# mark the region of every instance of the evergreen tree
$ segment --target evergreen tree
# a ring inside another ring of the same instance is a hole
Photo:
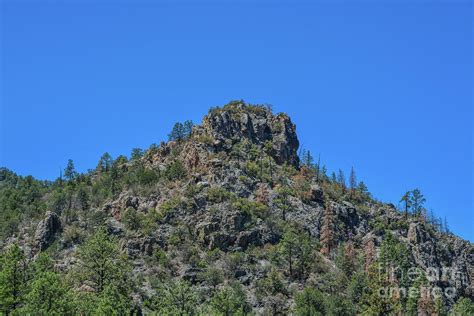
[[[312,168],[314,167],[314,159],[309,150],[303,150],[302,156],[301,160],[302,160],[303,165],[311,169]]]
[[[289,200],[289,198],[292,192],[291,188],[285,185],[283,186],[279,186],[276,190],[277,196],[274,200],[274,204],[281,210],[282,214],[282,220],[285,221],[286,219],[286,213],[290,211],[291,207]]]
[[[446,215],[444,218],[444,232],[448,234],[450,234],[450,230],[447,220]]]
[[[410,207],[411,207],[411,192],[409,191],[407,191],[402,197],[400,201],[402,203],[404,203],[404,207],[405,219],[408,219],[408,215]]]
[[[326,308],[324,295],[317,289],[313,288],[305,288],[302,292],[298,293],[295,297],[295,314],[303,316],[313,316],[326,315]]]
[[[98,164],[97,169],[100,172],[109,172],[112,166],[113,162],[113,160],[111,156],[108,152],[105,152],[101,157]]]
[[[126,288],[123,283],[125,280],[128,268],[128,267],[122,258],[118,246],[118,242],[112,237],[108,235],[105,228],[102,227],[97,230],[95,234],[89,238],[81,249],[79,253],[81,261],[81,277],[85,280],[92,282],[97,293],[102,293],[107,286],[123,286],[123,292]]]
[[[370,267],[375,262],[376,256],[376,252],[374,240],[373,238],[368,238],[364,241],[363,246],[363,248],[365,264],[365,271],[368,272]]]
[[[37,274],[31,284],[31,289],[26,297],[26,304],[23,310],[26,314],[45,315],[63,315],[72,314],[73,308],[72,303],[72,296],[68,289],[62,281],[62,276],[54,272],[46,271]]]
[[[318,161],[316,167],[316,181],[319,182],[320,182],[321,176],[321,171],[322,167],[321,169],[320,158],[320,153],[318,156]],[[325,172],[324,173],[325,175]]]
[[[143,156],[144,152],[142,149],[138,148],[133,148],[131,152],[130,158],[132,161],[136,161],[140,160]]]
[[[348,316],[356,315],[355,311],[355,307],[350,300],[343,295],[338,293],[332,294],[326,297],[326,303],[327,315]]]
[[[357,180],[354,168],[352,166],[349,179],[350,191],[350,196],[352,199],[355,190],[357,186]]]
[[[450,314],[457,316],[460,315],[474,315],[474,303],[471,299],[464,297],[458,300],[454,305]]]
[[[368,286],[368,282],[367,277],[364,271],[360,271],[353,274],[349,283],[348,288],[348,294],[350,298],[354,304],[359,305],[362,299],[364,292]]]
[[[98,299],[95,309],[95,315],[131,315],[130,311],[131,307],[130,300],[123,293],[119,288],[113,285],[107,285],[104,289]]]
[[[296,230],[294,227],[290,226],[286,230],[281,240],[279,245],[280,247],[280,251],[288,263],[289,267],[289,273],[291,277],[293,274],[293,270],[296,253],[296,249],[298,245],[298,238]]]
[[[119,170],[117,164],[113,164],[111,167],[110,172],[110,191],[113,197],[115,198],[119,192],[120,189],[118,184],[119,180]]]
[[[182,123],[178,122],[173,126],[171,133],[168,135],[169,141],[177,141],[179,142],[185,139],[186,137],[185,133],[185,129]]]
[[[343,192],[344,194],[346,190],[346,182],[344,172],[340,169],[339,168],[337,179],[337,181],[341,188]]]
[[[17,244],[12,244],[0,258],[0,311],[7,315],[17,309],[23,301],[26,287],[26,265],[24,256],[21,250]]]
[[[232,287],[228,286],[222,287],[219,291],[215,293],[210,302],[211,312],[210,314],[215,315],[231,316],[246,315],[247,313],[247,305],[245,295],[239,283]]]
[[[172,283],[164,287],[160,292],[160,296],[156,298],[156,302],[155,302],[158,313],[162,315],[193,315],[197,313],[197,305],[198,299],[196,293],[188,283],[181,281]]]
[[[350,240],[345,243],[341,243],[338,249],[338,253],[336,259],[335,257],[335,262],[339,269],[344,272],[347,277],[350,278],[352,274],[356,271],[357,267],[357,255],[354,246],[353,242]]]
[[[308,267],[312,260],[312,251],[313,249],[312,244],[307,234],[303,232],[299,232],[297,236],[297,240],[296,255],[298,262],[298,276],[301,281],[306,277]]]
[[[70,181],[73,180],[77,176],[77,172],[75,170],[74,164],[72,160],[70,159],[69,159],[66,167],[64,171],[64,177],[67,178],[65,179]]]
[[[320,239],[322,244],[321,253],[324,255],[329,256],[333,248],[334,238],[334,218],[332,208],[328,202],[324,211],[323,220],[320,236]]]
[[[398,310],[400,305],[397,299],[390,295],[389,290],[393,285],[391,284],[387,275],[380,272],[378,265],[375,263],[368,268],[367,277],[368,283],[363,292],[361,301],[360,303],[361,315],[403,315],[402,311]]]
[[[78,198],[80,205],[81,210],[84,211],[88,209],[89,209],[90,205],[89,200],[90,202],[90,198],[88,193],[85,187],[83,186],[82,185],[79,189],[78,194]]]
[[[369,196],[370,198],[370,194],[366,185],[363,181],[360,181],[357,189],[360,194],[362,199],[366,200]]]
[[[322,166],[319,172],[320,176],[319,175],[320,182],[321,180],[324,181],[328,181],[327,170],[327,169],[326,165],[322,165]]]
[[[193,127],[194,127],[194,123],[190,120],[186,120],[183,124],[183,128],[184,138],[187,139],[191,136]]]
[[[415,189],[411,192],[411,196],[410,200],[412,207],[413,213],[418,216],[420,216],[422,214],[423,206],[426,201],[426,200],[423,195],[419,189]]]

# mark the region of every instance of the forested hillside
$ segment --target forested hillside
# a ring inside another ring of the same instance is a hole
[[[419,189],[401,193],[398,207],[376,200],[354,170],[329,174],[323,163],[306,150],[300,152],[295,126],[286,114],[273,114],[269,106],[247,104],[242,101],[234,101],[220,108],[212,108],[199,126],[191,122],[177,123],[169,135],[169,140],[144,150],[135,148],[129,156],[112,157],[105,152],[94,169],[78,174],[71,159],[55,181],[39,181],[30,176],[22,177],[5,168],[0,169],[0,311],[7,315],[254,315],[474,315],[474,244],[456,237],[449,229],[448,224],[425,209],[425,198]]]

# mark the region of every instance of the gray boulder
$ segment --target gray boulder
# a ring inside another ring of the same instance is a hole
[[[44,219],[39,222],[36,231],[34,241],[35,247],[40,251],[47,249],[55,239],[57,234],[61,229],[61,223],[59,217],[56,213],[48,211],[46,214]]]

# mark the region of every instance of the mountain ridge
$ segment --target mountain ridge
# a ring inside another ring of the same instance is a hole
[[[216,301],[220,295],[237,296],[242,302],[229,309],[235,313],[276,314],[305,314],[309,311],[340,314],[373,313],[441,313],[458,308],[459,302],[468,305],[462,298],[472,301],[474,290],[474,244],[440,230],[428,220],[422,205],[410,206],[415,214],[407,214],[391,205],[374,200],[363,183],[356,180],[352,173],[348,186],[343,175],[329,177],[322,166],[315,164],[309,152],[299,157],[296,127],[286,114],[273,114],[269,106],[247,104],[242,101],[234,101],[221,108],[212,108],[199,125],[177,124],[170,135],[170,141],[143,151],[135,150],[130,160],[123,156],[114,159],[104,154],[95,170],[86,174],[76,174],[71,161],[64,173],[65,178],[49,183],[40,183],[31,178],[19,179],[3,170],[0,185],[15,202],[1,199],[2,212],[13,208],[18,196],[28,196],[27,201],[18,202],[18,210],[27,206],[29,216],[13,221],[4,217],[1,221],[10,229],[0,245],[4,249],[15,243],[19,244],[29,262],[35,262],[41,253],[48,253],[55,263],[55,272],[72,277],[69,286],[79,292],[103,297],[103,289],[95,288],[90,280],[74,277],[82,268],[81,250],[93,236],[98,227],[104,227],[108,236],[114,239],[132,267],[131,276],[135,285],[123,296],[129,298],[128,307],[143,313],[163,313],[177,306],[165,306],[156,298],[171,292],[169,283],[185,281],[185,288],[195,290],[196,313],[223,313]],[[377,291],[385,288],[395,290],[423,287],[442,291],[441,297],[382,295]],[[439,271],[440,276],[443,269],[451,269],[462,276],[451,278],[447,273],[437,279],[426,278],[429,271]],[[412,280],[407,277],[410,268],[421,269],[426,276]],[[385,275],[374,272],[377,266],[404,272]],[[22,183],[27,189],[20,192],[8,188],[9,182]],[[355,294],[345,284],[364,289]],[[100,305],[91,298],[91,311]],[[456,293],[446,294],[446,288]]]

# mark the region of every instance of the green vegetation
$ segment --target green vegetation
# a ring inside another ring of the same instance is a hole
[[[188,120],[183,123],[178,122],[174,125],[172,130],[168,136],[169,141],[175,141],[179,142],[183,141],[187,139],[191,136],[192,132],[192,129],[194,125],[192,121]]]

